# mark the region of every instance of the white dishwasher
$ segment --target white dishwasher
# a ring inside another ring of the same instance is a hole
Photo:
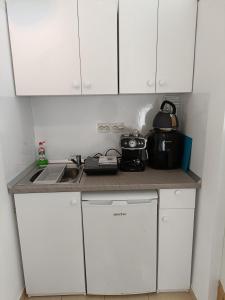
[[[109,295],[147,293],[156,291],[157,246],[157,205],[158,195],[156,191],[134,191],[130,192],[93,192],[83,193],[82,200],[83,214],[84,236],[87,285],[87,294]]]

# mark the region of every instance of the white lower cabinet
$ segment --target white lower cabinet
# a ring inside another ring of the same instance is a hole
[[[26,290],[29,296],[34,295],[52,295],[75,294],[85,294],[85,288],[84,265],[82,228],[81,207],[81,198],[80,193],[72,192],[74,193],[55,193],[15,194],[15,200],[17,217],[25,280]]]
[[[192,256],[193,234],[195,202],[195,189],[190,189],[176,190],[170,189],[168,190],[160,190],[159,226],[158,263],[158,291],[182,291],[190,289],[191,276]]]
[[[163,189],[159,191],[158,238],[158,281],[157,278],[157,249],[156,245],[157,235],[157,192],[139,192],[83,193],[84,234],[87,282],[87,293],[94,294],[126,294],[152,292],[156,291],[156,280],[158,283],[157,291],[183,291],[190,290],[195,202],[195,189],[183,189],[179,190]],[[15,194],[15,201],[20,241],[26,289],[29,296],[56,295],[85,294],[86,290],[85,283],[84,257],[82,223],[81,193],[75,192],[59,192],[57,193],[45,193]]]

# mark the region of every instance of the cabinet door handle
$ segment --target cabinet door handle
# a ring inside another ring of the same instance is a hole
[[[72,84],[72,86],[73,88],[78,90],[79,88],[80,90],[80,84],[78,82],[74,81]]]
[[[176,196],[180,195],[181,193],[181,191],[179,190],[177,190],[174,192]]]
[[[92,86],[90,82],[86,82],[85,84],[84,82],[84,88],[87,89],[91,89]]]
[[[155,81],[148,80],[147,83],[148,88],[149,87],[153,87],[155,83],[153,82]]]
[[[167,223],[169,219],[168,218],[167,216],[163,216],[161,219],[163,223]]]
[[[124,206],[128,205],[128,202],[126,201],[112,201],[112,205],[115,206]]]
[[[73,199],[71,202],[71,205],[74,206],[77,204],[77,200]]]
[[[159,85],[161,86],[165,86],[166,82],[163,80],[159,80]]]

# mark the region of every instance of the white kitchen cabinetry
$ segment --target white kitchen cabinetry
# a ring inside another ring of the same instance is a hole
[[[197,7],[197,0],[119,0],[119,30],[120,72],[120,93],[170,93],[191,92],[192,88],[194,57]]]
[[[156,93],[191,92],[192,90],[193,72],[194,60],[195,38],[196,24],[197,4],[197,0],[159,0],[158,23],[158,35],[157,58]]]
[[[59,95],[104,94],[118,94],[117,57],[117,16],[118,4],[117,0],[109,0],[105,1],[99,0],[25,0],[16,1],[12,0],[7,0],[7,4],[14,73],[15,77],[16,95]]]
[[[21,248],[26,288],[28,295],[41,295],[84,294],[85,290],[83,244],[80,193],[75,193],[21,194],[16,194],[15,199],[17,218]]]
[[[181,291],[190,289],[190,288],[192,257],[193,234],[195,202],[195,189],[187,189],[175,190],[172,189],[168,190],[160,190],[159,224],[158,268],[158,291]]]
[[[86,95],[89,94],[118,94],[117,61],[117,20],[118,0],[78,0],[79,22],[80,51],[81,61],[82,87],[82,94]]]
[[[119,42],[120,64],[120,93],[155,93],[156,58],[157,34],[157,20],[158,0],[119,0]]]
[[[197,7],[197,0],[84,0],[22,0],[18,1],[7,0],[7,7],[16,91],[16,95],[65,95],[118,94],[118,62],[117,47],[119,51],[119,71],[120,93],[169,93],[192,92],[192,87]],[[119,3],[119,48],[117,41],[118,34],[117,29],[118,1]]]
[[[79,54],[79,41],[78,28],[77,5],[77,0],[21,0],[17,1],[11,0],[7,0],[7,6],[11,44],[16,93],[18,95],[77,95],[81,94],[80,62]]]

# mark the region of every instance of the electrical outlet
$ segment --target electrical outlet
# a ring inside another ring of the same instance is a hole
[[[125,128],[125,127],[124,123],[120,122],[116,123],[97,123],[97,131],[100,133],[120,133],[124,132]]]
[[[108,124],[110,125],[111,132],[118,133],[122,133],[124,131],[125,127],[124,123],[120,122],[122,123],[112,123]]]
[[[97,131],[100,133],[109,133],[111,130],[110,124],[108,123],[97,123]]]

